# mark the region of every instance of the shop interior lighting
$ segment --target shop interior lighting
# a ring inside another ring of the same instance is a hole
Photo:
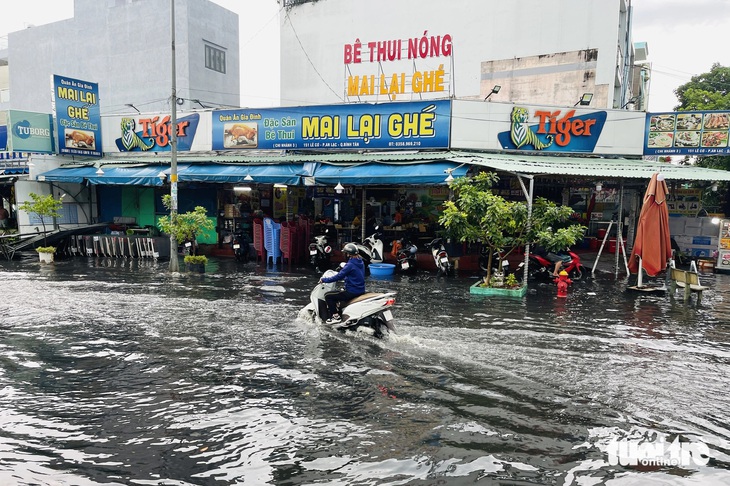
[[[717,182],[713,182],[713,185],[712,183],[711,188],[712,192],[717,192],[718,190],[718,184]]]
[[[104,171],[102,169],[100,165],[96,167],[98,168],[97,169],[95,173],[98,176],[102,176],[104,175]]]
[[[238,186],[234,187],[234,189],[235,192],[247,192],[252,190],[252,188],[248,186]]]
[[[484,101],[487,101],[490,97],[491,95],[499,93],[501,86],[499,85],[495,85],[492,89],[490,93],[484,98]]]
[[[244,180],[249,182],[254,180],[253,177],[249,174],[251,173],[247,173],[246,178],[245,176]]]
[[[580,105],[583,106],[588,106],[592,100],[593,96],[593,93],[584,93],[579,100],[574,106]]]
[[[602,189],[602,184],[601,182],[597,182],[595,187],[596,191],[596,192],[600,192]]]
[[[276,188],[287,188],[287,185],[283,184],[274,184],[273,187]]]
[[[338,183],[335,187],[335,189],[336,193],[340,194],[343,193],[344,189],[345,189],[339,181]]]
[[[167,175],[164,171],[162,171],[158,174],[158,178],[164,183],[166,179]]]

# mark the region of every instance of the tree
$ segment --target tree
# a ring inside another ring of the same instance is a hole
[[[59,211],[63,206],[63,195],[57,200],[50,194],[43,196],[34,193],[30,193],[29,196],[32,201],[25,201],[17,207],[21,211],[37,215],[41,222],[43,229],[44,247],[47,247],[46,226],[46,222],[45,218],[56,218],[60,217]]]
[[[158,226],[163,233],[174,235],[177,242],[182,242],[189,241],[193,242],[192,254],[196,254],[196,249],[195,240],[197,235],[204,231],[210,231],[214,229],[213,222],[207,216],[206,208],[197,205],[194,210],[180,214],[175,213],[172,217],[168,215],[161,217],[158,221]],[[172,203],[171,195],[168,194],[163,196],[162,201],[165,207],[170,210]]]
[[[498,251],[501,257],[495,268],[501,268],[501,261],[517,249],[528,244],[540,244],[550,251],[559,251],[575,244],[578,239],[582,237],[585,230],[584,226],[568,223],[570,217],[573,213],[573,209],[567,206],[560,206],[544,198],[536,198],[533,207],[532,218],[528,222],[528,207],[526,202],[509,201],[492,192],[491,188],[499,179],[494,173],[482,172],[473,177],[456,179],[452,185],[456,197],[456,201],[447,201],[439,222],[445,228],[447,235],[461,242],[470,242],[479,241],[489,249],[489,258],[485,282],[491,284],[492,255]],[[558,224],[564,227],[553,230]]]

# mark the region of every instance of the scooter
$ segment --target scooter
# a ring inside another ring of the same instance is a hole
[[[325,229],[324,234],[316,236],[312,239],[314,240],[309,246],[310,263],[318,273],[319,272],[329,268],[330,264],[332,249],[327,240],[327,234],[329,230]]]
[[[366,266],[370,263],[381,263],[384,261],[383,242],[380,238],[379,227],[375,226],[375,233],[367,237],[362,243],[354,242],[358,249],[359,254],[363,260]]]
[[[396,333],[391,308],[395,303],[395,292],[378,293],[368,292],[347,302],[343,302],[339,310],[342,320],[338,323],[331,326],[336,329],[342,331],[356,331],[368,333],[377,338],[382,338],[389,333]],[[316,284],[310,295],[310,303],[300,312],[300,316],[307,316],[314,322],[318,320],[323,324],[329,316],[325,298],[326,293],[336,290],[336,282]],[[336,275],[335,270],[326,270],[322,276],[324,278]]]
[[[553,272],[555,267],[555,263],[551,262],[542,256],[534,254],[530,254],[529,259],[529,269],[528,278],[553,278]],[[574,281],[579,280],[588,274],[586,268],[581,264],[580,257],[572,251],[566,252],[570,257],[570,261],[562,264],[560,271],[564,270],[568,273],[568,277]],[[521,273],[521,271],[524,266],[524,261],[518,267],[517,273]]]
[[[414,272],[417,268],[417,246],[404,237],[399,240],[394,240],[393,245],[395,246],[396,268],[398,271],[405,272]]]
[[[442,238],[436,238],[428,244],[437,270],[437,274],[442,274],[446,276],[450,276],[453,275],[453,264],[450,262],[448,254],[445,249]]]
[[[249,259],[250,251],[249,239],[246,234],[242,229],[235,232],[231,240],[231,245],[234,252],[234,256],[237,262],[247,263]]]

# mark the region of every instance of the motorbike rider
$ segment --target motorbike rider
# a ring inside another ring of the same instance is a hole
[[[336,306],[339,302],[351,300],[365,293],[365,268],[361,257],[359,256],[357,246],[352,243],[347,243],[342,250],[346,256],[347,261],[343,268],[335,275],[324,278],[320,278],[319,283],[326,283],[335,282],[341,280],[345,282],[343,290],[326,293],[325,300],[331,317],[325,322],[328,324],[340,323],[341,317]]]

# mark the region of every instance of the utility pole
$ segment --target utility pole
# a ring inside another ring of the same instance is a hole
[[[170,221],[174,228],[177,219],[178,203],[178,186],[177,163],[177,120],[176,109],[177,105],[176,86],[176,57],[175,34],[175,0],[170,0],[171,12],[171,71],[172,83],[171,106],[170,134],[171,154],[170,181],[171,198]],[[174,231],[170,236],[170,258],[169,271],[174,272],[179,272],[178,245]]]

